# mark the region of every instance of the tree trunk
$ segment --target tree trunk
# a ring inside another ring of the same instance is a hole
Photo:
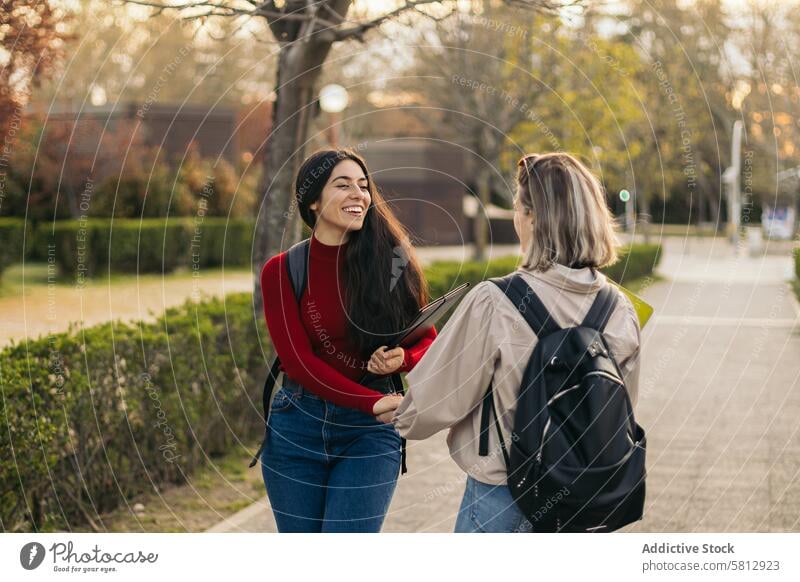
[[[69,210],[70,218],[76,220],[80,218],[81,214],[77,198],[71,184],[67,180],[61,183],[63,187],[62,192],[67,202],[67,206]]]
[[[286,249],[298,240],[300,231],[300,221],[293,218],[297,211],[294,195],[294,178],[297,170],[304,157],[309,125],[313,111],[312,104],[315,98],[315,85],[324,62],[332,45],[331,41],[299,40],[282,46],[279,54],[276,87],[276,100],[273,112],[273,126],[267,142],[267,148],[259,191],[262,195],[256,222],[252,260],[254,283],[254,311],[257,315],[263,312],[260,278],[261,270],[268,259]]]

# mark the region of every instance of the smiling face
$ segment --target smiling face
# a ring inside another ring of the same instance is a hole
[[[317,201],[309,206],[316,216],[315,229],[344,234],[352,231],[361,229],[371,202],[368,180],[359,164],[352,160],[347,159],[338,163],[334,168]]]

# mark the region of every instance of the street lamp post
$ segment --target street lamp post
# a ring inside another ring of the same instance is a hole
[[[733,127],[731,149],[731,164],[724,172],[722,178],[726,187],[728,218],[728,225],[730,240],[735,246],[739,241],[739,232],[741,217],[741,200],[740,185],[741,163],[741,147],[743,128],[742,120],[736,120]]]
[[[328,84],[320,90],[319,98],[320,108],[328,114],[329,125],[327,129],[329,145],[336,149],[339,145],[340,120],[339,115],[347,106],[349,102],[349,98],[347,90],[343,86],[336,84]]]

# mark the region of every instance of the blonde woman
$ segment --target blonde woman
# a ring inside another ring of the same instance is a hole
[[[425,439],[443,429],[450,429],[447,440],[452,458],[467,474],[466,487],[454,530],[458,532],[504,532],[531,531],[531,525],[516,505],[507,484],[506,464],[503,455],[478,456],[482,401],[488,386],[492,385],[497,416],[505,443],[511,443],[512,423],[523,373],[538,339],[500,287],[488,281],[478,285],[463,300],[430,348],[407,378],[409,391],[391,418],[400,435],[408,439]],[[514,221],[523,259],[519,274],[561,327],[575,326],[582,322],[600,289],[609,284],[597,269],[617,261],[617,242],[610,213],[599,181],[578,159],[564,152],[524,156],[519,163]],[[636,314],[630,301],[621,294],[606,324],[604,336],[619,365],[632,405],[636,404],[640,355],[640,331]],[[494,428],[488,434],[490,450],[497,451],[500,443]]]

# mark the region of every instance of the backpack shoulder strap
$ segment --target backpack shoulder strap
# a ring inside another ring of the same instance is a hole
[[[262,405],[264,413],[265,433],[267,426],[269,413],[270,399],[280,371],[280,360],[276,355],[266,378],[262,394]],[[253,467],[257,463],[263,449],[266,437],[266,433],[259,448],[250,462],[249,467]]]
[[[298,305],[306,287],[310,245],[310,239],[306,239],[288,248],[287,253],[287,269]],[[266,378],[262,394],[262,402],[265,426],[266,427],[268,420],[270,399],[280,371],[280,358],[276,355]],[[248,466],[252,467],[257,463],[264,446],[264,440]]]
[[[581,325],[587,327],[603,332],[606,325],[617,304],[619,298],[619,294],[613,284],[607,283],[598,293],[593,303],[583,321]]]
[[[561,329],[535,293],[519,274],[512,274],[502,278],[493,278],[489,280],[501,289],[526,321],[538,338],[557,332]],[[509,457],[500,426],[499,419],[493,397],[493,391],[491,382],[483,398],[480,422],[479,445],[479,456],[485,456],[489,455],[488,444],[489,426],[493,416],[501,448],[507,468],[509,464]]]
[[[500,288],[514,305],[517,310],[524,318],[538,338],[557,332],[561,329],[535,293],[519,274],[512,274],[502,278],[493,278],[489,280]]]
[[[310,246],[310,239],[306,239],[287,249],[287,267],[294,291],[298,304],[305,290],[307,282]]]
[[[489,425],[491,421],[490,415],[494,417],[494,423],[497,433],[500,446],[507,469],[510,464],[510,458],[502,432],[498,415],[493,396],[493,387],[491,381],[483,398],[480,423],[479,444],[479,456],[489,456],[488,437]]]

